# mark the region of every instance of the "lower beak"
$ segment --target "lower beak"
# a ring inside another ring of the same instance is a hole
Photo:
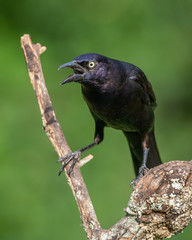
[[[71,82],[80,82],[84,79],[85,73],[73,73],[75,74],[71,75],[63,81],[60,85],[61,85]],[[73,61],[66,63],[60,66],[58,69],[59,71],[62,67],[63,68],[69,67],[77,70],[82,70],[82,68],[76,61]]]
[[[84,74],[74,74],[72,75],[71,75],[62,82],[59,84],[61,85],[71,82],[81,82],[84,78]]]

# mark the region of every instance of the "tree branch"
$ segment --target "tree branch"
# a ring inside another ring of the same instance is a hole
[[[57,153],[59,158],[71,152],[71,150],[62,132],[61,127],[56,118],[48,92],[45,83],[41,65],[40,60],[40,55],[46,48],[41,46],[40,44],[33,44],[29,35],[25,35],[21,37],[21,43],[24,54],[29,76],[36,95],[40,110],[44,129],[55,150]],[[81,173],[79,164],[76,164],[73,171],[70,176],[70,177],[66,174],[67,179],[76,200],[87,236],[88,239],[92,239],[101,228],[96,216],[94,209]],[[68,165],[65,171],[66,172],[70,166],[70,164]]]
[[[192,216],[192,162],[175,161],[160,165],[150,170],[138,183],[131,195],[127,208],[124,209],[126,216],[124,217],[112,227],[106,231],[102,229],[98,220],[85,183],[79,168],[92,159],[92,155],[89,155],[77,163],[69,178],[67,174],[70,164],[65,168],[65,174],[73,193],[78,206],[85,231],[87,235],[87,239],[94,240],[137,239],[158,239],[167,238],[179,232],[188,225]],[[40,110],[44,129],[56,152],[59,158],[71,152],[60,126],[56,118],[45,83],[40,60],[40,55],[47,49],[39,44],[33,44],[29,35],[25,34],[21,39],[21,44],[25,58],[30,79],[36,95]]]

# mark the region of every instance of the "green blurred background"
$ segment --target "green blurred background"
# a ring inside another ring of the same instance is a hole
[[[152,84],[157,98],[158,107],[156,111],[156,136],[161,156],[164,162],[177,159],[189,161],[192,157],[192,93],[192,1],[164,0],[160,1],[148,0],[96,0],[58,0],[52,1],[38,0],[19,0],[17,1],[0,1],[0,44],[1,48],[0,59],[1,70],[0,77],[0,107],[1,111],[0,142],[0,239],[4,240],[61,239],[86,239],[75,201],[64,175],[57,177],[60,164],[56,164],[57,156],[43,130],[38,105],[30,83],[20,45],[20,37],[25,33],[29,33],[34,43],[39,42],[47,47],[47,51],[41,57],[46,82],[58,120],[62,126],[68,142],[74,151],[93,141],[94,122],[81,95],[79,84],[71,84],[60,87],[59,83],[69,74],[71,70],[57,72],[57,68],[64,63],[83,53],[94,52],[135,64],[143,70]],[[90,151],[94,155],[94,159],[81,170],[83,174],[99,219],[103,228],[108,228],[124,215],[123,209],[126,205],[131,192],[130,183],[134,176],[130,155],[126,140],[121,132],[111,129],[106,129],[104,142]],[[191,226],[187,226],[183,233],[173,238],[185,240],[191,238]]]

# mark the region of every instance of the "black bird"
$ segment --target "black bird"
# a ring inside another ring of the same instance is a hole
[[[72,61],[64,64],[59,67],[59,69],[69,67],[74,70],[74,74],[70,76],[61,83],[60,85],[71,82],[77,82],[81,84],[83,96],[95,121],[95,131],[94,142],[87,146],[73,153],[66,155],[57,161],[63,161],[64,165],[61,167],[59,175],[70,161],[73,161],[68,173],[71,173],[75,164],[80,157],[81,153],[100,143],[104,137],[104,127],[107,126],[123,131],[128,141],[134,165],[135,172],[139,179],[147,169],[155,166],[161,164],[161,162],[156,143],[154,133],[154,113],[153,111],[156,105],[156,99],[151,85],[142,70],[132,64],[125,62],[113,59],[94,53],[89,53],[78,56]]]

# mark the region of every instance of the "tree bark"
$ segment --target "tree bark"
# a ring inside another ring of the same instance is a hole
[[[156,239],[168,238],[180,232],[189,224],[192,217],[192,161],[188,162],[182,161],[174,161],[166,163],[149,170],[146,175],[142,178],[135,187],[131,195],[128,205],[124,210],[126,215],[108,230],[102,229],[98,220],[92,203],[85,183],[81,174],[80,168],[85,164],[92,159],[92,155],[89,155],[76,164],[73,171],[69,177],[67,173],[70,163],[65,169],[65,174],[73,193],[78,207],[85,231],[89,240],[104,240]],[[25,59],[30,79],[38,101],[44,129],[56,152],[59,158],[71,152],[71,150],[65,138],[60,125],[57,120],[45,83],[40,60],[40,55],[47,49],[39,44],[33,44],[29,35],[25,34],[21,39],[21,44]]]

